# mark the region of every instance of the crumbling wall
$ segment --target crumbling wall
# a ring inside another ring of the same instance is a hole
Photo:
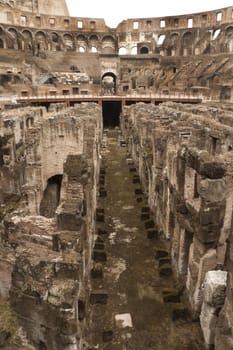
[[[125,108],[121,120],[121,127],[127,141],[128,147],[139,173],[142,186],[148,197],[148,203],[154,215],[160,237],[170,241],[172,265],[175,272],[185,280],[191,307],[196,316],[200,315],[201,309],[210,310],[203,306],[204,282],[208,271],[221,270],[229,270],[228,287],[228,296],[224,305],[225,291],[216,316],[215,326],[211,328],[211,337],[205,338],[212,341],[211,345],[215,344],[215,335],[219,334],[216,340],[220,350],[221,339],[224,331],[221,327],[220,317],[224,318],[228,325],[232,328],[233,320],[229,314],[231,299],[229,295],[231,272],[229,265],[231,241],[232,213],[232,154],[233,128],[229,126],[232,116],[231,108],[211,106],[185,106],[168,103],[160,106],[141,104]],[[230,341],[227,335],[226,343]]]
[[[2,277],[0,285],[1,295],[10,299],[11,303],[28,338],[37,349],[82,349],[82,337],[88,318],[85,312],[86,305],[89,301],[89,279],[92,262],[91,258],[94,239],[97,187],[99,172],[100,150],[102,131],[102,121],[100,109],[96,104],[82,104],[69,109],[62,105],[53,105],[48,112],[40,108],[32,108],[18,109],[13,112],[2,114],[2,138],[6,137],[5,133],[10,133],[12,141],[8,146],[11,158],[7,157],[7,162],[2,162],[0,170],[3,183],[3,191],[7,190],[9,197],[17,194],[18,202],[7,211],[3,211],[0,243],[1,255],[0,273]],[[59,197],[55,198],[53,192],[44,199],[43,193],[46,188],[47,181],[60,173]],[[23,166],[20,159],[14,156],[17,152],[18,142],[24,143],[20,153],[24,160]],[[16,166],[23,175],[21,182],[13,176]],[[13,122],[9,132],[9,126],[4,124],[7,119]],[[6,166],[13,172],[8,171],[6,176]],[[46,215],[47,210],[54,215]],[[5,151],[4,144],[0,152]],[[4,187],[9,182],[10,187]],[[18,123],[22,128],[17,129]]]

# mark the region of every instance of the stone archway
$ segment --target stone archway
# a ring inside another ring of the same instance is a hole
[[[43,197],[40,206],[40,215],[47,217],[47,218],[51,218],[55,216],[55,212],[59,204],[60,200],[60,195],[62,179],[63,176],[60,174],[53,176],[48,179],[46,188],[43,194]]]
[[[102,87],[102,93],[105,95],[112,95],[116,93],[116,75],[114,73],[110,72],[106,72],[102,77],[101,83]]]
[[[149,51],[148,47],[144,46],[140,48],[140,54],[148,54],[149,52]]]

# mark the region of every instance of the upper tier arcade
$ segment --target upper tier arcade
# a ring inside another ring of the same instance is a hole
[[[2,94],[10,94],[23,96],[86,95],[118,95],[159,94],[188,94],[198,99],[200,95],[207,99],[218,100],[233,100],[233,68],[232,64],[233,42],[233,6],[206,12],[176,16],[154,18],[128,19],[122,22],[115,28],[109,28],[105,23],[104,19],[94,18],[70,17],[63,7],[63,2],[59,2],[53,7],[63,13],[62,17],[45,10],[45,4],[50,7],[53,2],[33,2],[33,8],[29,11],[30,7],[21,2],[22,7],[13,2],[0,1],[0,74]]]
[[[41,2],[33,1],[28,1],[26,6],[24,1],[20,1],[18,5],[11,5],[7,3],[14,3],[14,1],[0,1],[0,23],[31,28],[41,28],[49,30],[50,29],[73,31],[78,29],[83,32],[90,31],[100,31],[133,32],[142,31],[146,32],[162,30],[176,30],[188,28],[201,28],[229,23],[233,23],[233,6],[206,12],[176,16],[161,17],[141,18],[127,19],[120,23],[116,29],[110,28],[105,25],[104,19],[96,18],[70,17],[65,2],[59,1],[54,4],[53,0]]]

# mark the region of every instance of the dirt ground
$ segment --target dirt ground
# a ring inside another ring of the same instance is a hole
[[[200,350],[204,349],[202,333],[198,321],[192,320],[187,310],[187,303],[184,296],[180,295],[180,302],[164,302],[164,291],[180,290],[179,284],[172,275],[160,277],[158,262],[155,258],[156,249],[167,249],[167,242],[161,239],[148,239],[145,223],[141,218],[142,208],[147,205],[145,195],[135,195],[135,189],[139,188],[141,184],[133,184],[133,178],[135,172],[130,171],[127,160],[127,148],[119,144],[119,130],[107,130],[104,140],[106,144],[103,148],[103,160],[106,169],[105,182],[105,188],[107,192],[107,196],[98,200],[98,207],[105,210],[105,222],[100,225],[109,232],[100,238],[104,241],[107,260],[103,265],[104,274],[103,279],[93,279],[93,288],[105,290],[108,296],[107,304],[95,304],[91,306],[91,317],[90,330],[88,336],[89,349],[112,350]],[[178,316],[174,321],[174,310],[184,310],[184,316]],[[126,321],[120,322],[115,319],[124,317]]]

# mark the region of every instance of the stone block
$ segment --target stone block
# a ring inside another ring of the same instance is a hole
[[[204,295],[203,293],[204,302],[216,308],[216,309],[223,306],[225,298],[226,293],[227,273],[226,271],[208,271],[206,274],[204,285]]]
[[[226,184],[224,179],[217,179],[215,180],[206,178],[201,180],[200,181],[198,189],[198,192],[202,199],[208,202],[214,203],[221,202],[225,200],[226,192]]]
[[[159,269],[159,273],[160,277],[168,277],[172,275],[173,273],[172,269],[170,264],[166,264],[162,265]]]
[[[217,260],[216,254],[216,250],[214,249],[209,249],[204,256],[200,259],[198,276],[197,287],[200,289],[203,283],[207,272],[215,269]]]
[[[65,230],[76,231],[80,231],[81,228],[83,224],[83,219],[80,215],[76,213],[68,212],[64,211],[61,209],[59,213],[57,215],[57,224],[58,230]]]
[[[215,313],[215,307],[209,305],[205,303],[203,303],[202,306],[200,318],[200,322],[203,333],[204,339],[206,344],[209,345],[214,345],[215,339],[215,332],[217,321],[217,317]]]
[[[150,239],[158,239],[159,235],[158,231],[155,229],[148,229],[147,232],[147,238]]]
[[[223,219],[224,219],[224,212],[225,206],[211,206],[207,205],[209,206],[203,207],[201,208],[200,213],[200,225],[202,226],[211,225],[216,225],[220,227],[221,227]]]
[[[83,155],[70,155],[72,154],[68,155],[64,164],[64,171],[68,176],[69,181],[76,181],[83,184],[86,184],[87,182],[88,175],[87,170],[87,162],[84,158]]]
[[[219,239],[221,231],[219,225],[214,225],[210,224],[205,226],[199,227],[199,231],[197,232],[197,236],[200,241],[204,244],[213,243],[217,243]]]
[[[127,313],[123,314],[121,314],[115,315],[116,326],[119,328],[133,327],[132,319],[131,314]]]
[[[99,304],[106,305],[108,300],[108,296],[106,292],[102,291],[92,291],[92,293],[90,295],[90,304],[92,305]]]

